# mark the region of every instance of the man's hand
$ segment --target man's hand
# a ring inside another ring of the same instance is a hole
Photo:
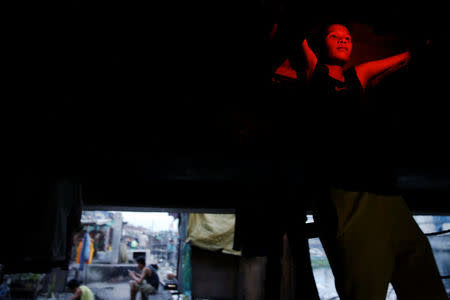
[[[138,280],[138,277],[135,271],[129,270],[128,269],[128,273],[131,278],[135,280]]]

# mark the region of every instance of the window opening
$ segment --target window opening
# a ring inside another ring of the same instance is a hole
[[[74,235],[73,239],[68,279],[75,278],[85,283],[99,296],[104,299],[129,298],[130,288],[129,283],[130,279],[129,270],[141,272],[137,266],[136,258],[145,257],[145,266],[152,266],[158,275],[161,289],[167,294],[170,287],[176,287],[176,280],[178,271],[179,251],[179,213],[157,212],[98,210],[86,210],[82,212],[80,230]]]

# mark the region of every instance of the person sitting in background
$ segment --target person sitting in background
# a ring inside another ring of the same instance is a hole
[[[79,281],[75,279],[71,279],[67,284],[67,285],[73,294],[74,292],[74,294],[70,300],[95,300],[94,295],[92,291],[87,286],[83,285],[81,285],[80,281]]]
[[[141,256],[136,258],[137,266],[142,273],[138,274],[134,271],[130,270],[128,272],[130,276],[133,280],[130,281],[130,294],[131,300],[135,300],[137,292],[140,291],[142,299],[147,299],[147,295],[154,294],[157,292],[159,284],[159,279],[158,275],[156,271],[157,267],[156,265],[145,266],[145,257]]]

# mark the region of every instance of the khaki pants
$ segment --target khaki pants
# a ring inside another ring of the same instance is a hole
[[[136,281],[132,280],[131,279],[130,284],[136,286],[139,292],[141,292],[142,299],[148,299],[148,295],[155,294],[156,294],[157,290],[150,284],[147,283],[137,284]]]
[[[336,288],[341,300],[385,300],[389,282],[391,282],[396,292],[398,299],[417,300],[448,300],[431,248],[427,239],[414,220],[404,200],[399,196],[387,196],[361,192],[353,192],[337,189],[332,189],[330,195],[330,204],[334,207],[337,218],[337,226],[332,233],[324,236],[322,241],[335,277]]]
[[[138,285],[139,291],[143,294],[147,295],[151,294],[155,294],[156,292],[156,290],[151,284],[145,283]]]

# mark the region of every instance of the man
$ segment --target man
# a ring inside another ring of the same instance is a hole
[[[80,285],[79,281],[75,279],[71,279],[67,284],[67,285],[73,294],[74,292],[74,294],[70,300],[95,300],[94,295],[90,289],[86,286],[84,285]]]
[[[137,292],[140,291],[142,299],[147,299],[147,295],[154,294],[157,292],[159,284],[159,279],[158,275],[154,266],[145,266],[145,257],[141,256],[136,259],[138,269],[142,271],[139,275],[134,271],[130,270],[128,271],[129,275],[133,280],[130,281],[130,294],[131,300],[135,300]]]
[[[305,109],[305,128],[309,129],[311,150],[309,157],[311,162],[309,186],[316,197],[315,221],[321,225],[321,238],[336,279],[336,288],[341,299],[350,300],[385,299],[389,282],[391,282],[399,299],[428,299],[443,300],[447,297],[428,241],[415,222],[404,200],[390,183],[389,166],[383,167],[384,158],[380,151],[391,146],[376,134],[377,114],[369,110],[364,93],[368,86],[376,84],[387,75],[405,66],[412,57],[409,51],[383,59],[371,61],[347,68],[353,46],[350,32],[346,26],[338,23],[324,25],[311,40],[303,40],[301,46],[302,68],[297,70],[299,80],[303,81],[307,95]]]

